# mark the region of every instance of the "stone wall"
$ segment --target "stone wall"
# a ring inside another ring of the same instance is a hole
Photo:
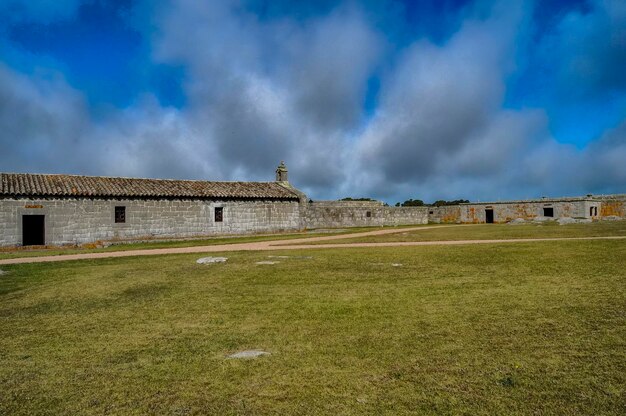
[[[424,224],[428,223],[428,210],[422,207],[389,207],[378,201],[320,201],[316,202],[307,202],[305,227],[310,229],[321,228],[331,228],[377,226],[388,226],[401,225]]]
[[[306,219],[305,223],[307,229],[324,228],[358,227],[365,226],[380,226],[384,225],[384,220],[383,203],[378,201],[319,201],[315,202],[308,202],[305,213]]]
[[[264,232],[293,231],[301,228],[299,206],[298,201],[215,201],[193,200],[128,200],[78,199],[0,199],[0,246],[22,245],[22,215],[45,215],[45,226],[46,244],[53,245],[89,243],[100,240],[114,240],[137,239],[156,237],[186,237],[221,234],[240,234]],[[116,206],[126,206],[126,223],[114,223],[114,210]],[[214,222],[214,207],[223,207],[223,222]]]
[[[626,217],[626,201],[620,200],[604,200],[601,204],[601,217]]]
[[[594,196],[593,199],[601,201],[601,210],[600,217],[617,217],[626,218],[626,197],[625,193],[620,195],[608,195]]]
[[[517,219],[533,220],[539,217],[544,217],[544,208],[552,208],[553,212],[553,218],[556,219],[563,217],[582,218],[596,218],[595,212],[600,213],[600,203],[596,201],[580,200],[564,201],[547,200],[543,201],[529,201],[507,202],[488,203],[478,204],[476,203],[460,205],[461,215],[460,222],[465,223],[486,223],[486,209],[493,209],[494,223],[505,223]],[[595,211],[590,210],[591,207],[597,207]]]
[[[378,201],[330,201],[308,202],[303,193],[299,201],[218,201],[196,200],[165,200],[57,199],[0,199],[0,246],[22,245],[22,215],[45,215],[46,244],[54,245],[87,243],[97,241],[128,240],[158,237],[175,238],[225,234],[240,234],[266,232],[295,231],[303,229],[409,225],[432,223],[486,223],[485,209],[493,209],[495,223],[503,223],[520,218],[531,220],[544,215],[544,208],[553,208],[553,219],[564,217],[599,219],[606,217],[626,217],[626,196],[614,196],[486,203],[475,203],[441,207],[389,207]],[[126,206],[126,222],[118,225],[114,220],[115,206]],[[223,222],[214,222],[214,209],[222,206],[224,214]]]
[[[452,206],[428,207],[428,218],[429,222],[434,223],[460,223],[461,219],[461,207],[458,205],[454,205]]]
[[[425,207],[384,207],[383,212],[383,225],[387,226],[410,225],[428,224],[428,209]]]

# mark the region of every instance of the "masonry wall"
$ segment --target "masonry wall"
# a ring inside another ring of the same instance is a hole
[[[626,218],[626,197],[625,193],[620,195],[608,195],[594,196],[593,199],[596,200],[601,201],[601,211],[600,216],[604,218],[605,217],[617,217]]]
[[[411,225],[428,224],[428,209],[425,207],[383,207],[383,222],[385,226]]]
[[[170,237],[174,238],[222,234],[240,234],[264,232],[274,232],[301,229],[299,206],[298,201],[213,201],[191,200],[116,200],[94,199],[0,199],[0,246],[22,245],[22,215],[45,214],[45,224],[46,244],[53,245],[89,243],[99,240],[118,240],[157,237]],[[114,210],[116,206],[126,206],[126,222],[119,224],[114,223]],[[223,222],[214,222],[214,207],[223,207]]]
[[[388,207],[379,201],[321,201],[317,202],[308,202],[305,214],[306,219],[305,223],[307,228],[331,228],[352,227],[424,224],[428,222],[428,211],[422,207]]]
[[[620,200],[606,200],[601,202],[601,217],[626,217],[626,201]]]
[[[432,223],[461,223],[461,207],[458,205],[454,205],[452,206],[428,207],[428,211],[429,215],[428,220]]]
[[[563,217],[582,218],[596,218],[595,212],[590,210],[591,207],[597,207],[597,212],[600,213],[600,203],[593,201],[576,200],[578,201],[549,201],[527,202],[494,203],[486,204],[464,204],[460,206],[462,223],[486,223],[486,209],[493,209],[495,223],[503,223],[518,219],[532,220],[544,216],[544,208],[553,208],[553,218],[556,219]]]

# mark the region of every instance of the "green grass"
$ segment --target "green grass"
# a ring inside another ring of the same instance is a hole
[[[226,264],[196,265],[197,254],[3,266],[9,273],[0,277],[0,414],[349,414],[546,414],[617,415],[626,413],[626,244],[622,241],[565,241],[561,242],[443,247],[424,247],[229,253]],[[273,355],[251,360],[226,360],[226,354],[251,348],[269,350]],[[268,267],[253,264],[269,255],[314,256],[310,259],[291,257]]]
[[[374,229],[379,229],[382,227],[354,227],[356,228],[339,229],[335,231],[330,230],[327,232],[317,232],[314,230],[304,233],[279,233],[275,234],[221,237],[215,237],[196,239],[191,239],[171,240],[161,241],[157,240],[145,242],[129,243],[120,243],[104,247],[93,248],[79,247],[56,247],[42,248],[38,247],[32,248],[4,248],[0,249],[0,259],[74,254],[105,252],[184,247],[206,246],[211,245],[228,244],[232,244],[293,239],[307,237],[321,236],[354,233],[362,231],[370,231]]]
[[[455,225],[443,225],[439,228],[428,229],[405,232],[375,236],[350,238],[333,241],[333,243],[393,242],[432,241],[467,240],[538,238],[555,238],[613,236],[626,236],[626,221],[604,221],[585,224],[558,225],[555,221],[542,224],[509,225],[505,224]],[[307,243],[316,245],[329,243],[323,241]]]

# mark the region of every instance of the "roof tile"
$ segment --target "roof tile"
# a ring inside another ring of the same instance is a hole
[[[117,197],[138,198],[145,197],[168,198],[209,198],[264,199],[298,199],[298,194],[275,182],[226,182],[183,180],[98,177],[67,175],[9,173],[0,173],[0,196],[92,197]]]

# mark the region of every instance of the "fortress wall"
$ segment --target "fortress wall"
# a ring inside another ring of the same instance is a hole
[[[384,225],[384,207],[382,202],[376,201],[320,201],[316,202],[307,202],[305,227],[310,229],[321,228],[333,228],[350,227],[373,226],[380,226]]]
[[[386,207],[383,209],[384,221],[384,226],[410,225],[428,224],[428,209],[425,207]]]
[[[600,213],[600,203],[594,201],[582,200],[560,201],[546,200],[548,201],[518,201],[499,203],[461,204],[461,223],[486,223],[486,210],[493,210],[494,223],[505,223],[517,219],[531,220],[545,216],[545,209],[552,209],[552,218],[557,219],[562,217],[581,218],[587,218],[594,219],[598,217]],[[590,210],[593,207],[597,207],[595,211]]]
[[[428,221],[432,223],[461,223],[461,205],[454,205],[452,206],[428,207]]]
[[[428,210],[422,207],[389,207],[378,201],[321,201],[317,202],[308,202],[306,212],[306,227],[311,229],[320,228],[332,228],[378,226],[388,226],[403,225],[424,224],[428,223]]]
[[[601,202],[601,217],[626,217],[626,199],[618,199],[612,200],[606,199]]]

